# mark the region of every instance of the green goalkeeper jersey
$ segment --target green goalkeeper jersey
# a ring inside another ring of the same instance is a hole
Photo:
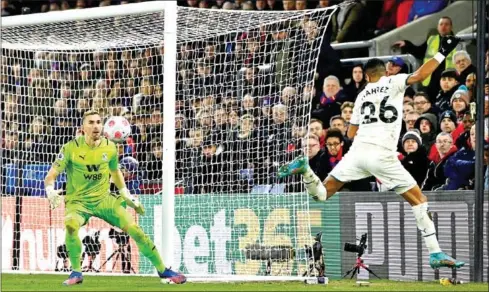
[[[118,152],[114,143],[103,137],[100,144],[96,147],[92,147],[87,144],[83,135],[65,144],[62,148],[57,158],[52,166],[60,173],[66,171],[67,176],[66,191],[66,202],[80,202],[85,204],[94,205],[98,204],[110,191],[110,171],[118,169]]]

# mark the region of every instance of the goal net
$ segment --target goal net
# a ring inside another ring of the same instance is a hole
[[[164,13],[160,9],[148,10],[151,2],[124,6],[81,10],[76,18],[53,22],[49,21],[70,12],[59,12],[26,16],[15,26],[2,27],[1,131],[3,140],[1,155],[2,219],[2,271],[44,272],[69,271],[70,265],[65,248],[64,205],[51,212],[44,192],[43,179],[62,145],[81,133],[81,116],[89,109],[97,109],[104,119],[115,114],[127,117],[132,125],[132,136],[124,143],[118,145],[120,165],[130,191],[139,196],[146,208],[146,216],[132,215],[160,249],[170,249],[173,254],[172,267],[190,275],[252,275],[291,276],[300,275],[308,269],[309,259],[304,245],[313,244],[308,211],[308,199],[298,178],[278,179],[276,175],[279,166],[303,153],[301,139],[306,133],[311,103],[315,90],[317,61],[332,9],[278,12],[204,10],[178,7],[177,50],[165,50]],[[93,217],[80,231],[83,247],[83,270],[90,272],[154,274],[154,268],[138,251],[136,245],[121,231]],[[166,231],[162,180],[168,169],[163,163],[164,138],[174,142],[175,175],[175,226]],[[174,101],[175,137],[164,136],[163,125],[170,118],[163,114],[165,102]],[[164,72],[164,53],[176,56],[176,84],[167,84]],[[174,237],[173,246],[162,246],[162,240],[170,231]],[[165,87],[175,87],[174,96],[164,96]],[[63,188],[66,178],[61,174],[55,187]],[[103,17],[105,11],[117,11],[116,15]],[[136,13],[143,6],[149,11]]]

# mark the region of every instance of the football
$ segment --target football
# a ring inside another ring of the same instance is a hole
[[[104,136],[115,143],[121,143],[125,141],[129,137],[131,133],[131,125],[125,117],[119,116],[112,116],[105,122],[103,132]]]

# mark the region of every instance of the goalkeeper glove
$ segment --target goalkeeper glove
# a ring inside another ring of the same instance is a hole
[[[439,49],[439,53],[446,57],[453,51],[460,41],[461,39],[457,37],[453,36],[444,36],[446,37],[442,37],[441,40]]]
[[[119,190],[119,193],[123,198],[129,207],[133,208],[138,214],[143,215],[145,214],[145,211],[143,206],[140,201],[136,197],[131,194],[127,188],[122,188],[124,189]]]
[[[62,198],[59,194],[62,191],[60,190],[55,190],[53,186],[51,185],[49,185],[45,187],[46,194],[50,204],[50,208],[53,210],[55,209],[61,204]]]

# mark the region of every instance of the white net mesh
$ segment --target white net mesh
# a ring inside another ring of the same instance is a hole
[[[187,273],[264,275],[269,273],[267,260],[271,260],[271,275],[295,275],[306,270],[307,259],[303,245],[311,243],[307,198],[298,179],[278,180],[276,174],[278,166],[302,154],[301,137],[305,134],[314,90],[315,69],[331,10],[284,12],[241,12],[179,8],[177,37],[176,146],[175,190],[177,194],[175,209],[176,218],[175,267]],[[2,28],[2,131],[5,141],[2,151],[2,228],[4,270],[47,271],[70,269],[64,249],[63,207],[50,212],[42,181],[60,147],[78,133],[83,113],[89,109],[98,109],[104,118],[113,115],[124,115],[132,122],[133,135],[126,143],[119,145],[120,163],[131,191],[139,195],[147,210],[147,216],[134,218],[158,245],[161,238],[161,213],[163,117],[163,86],[176,86],[163,83],[164,21],[162,12],[48,24]],[[153,267],[138,252],[135,244],[95,217],[79,232],[84,244],[84,268],[112,272],[153,273]],[[119,251],[122,257],[114,257],[105,263],[112,253]],[[62,175],[57,186],[62,187],[64,179]]]

